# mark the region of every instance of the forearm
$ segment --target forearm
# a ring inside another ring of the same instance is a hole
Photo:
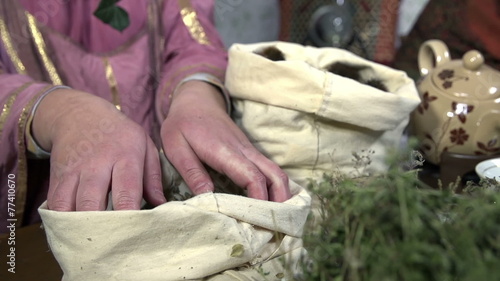
[[[71,122],[74,121],[75,116],[88,116],[88,112],[102,112],[118,114],[124,119],[125,115],[119,113],[113,104],[108,101],[89,93],[68,88],[59,88],[46,95],[40,103],[34,115],[31,129],[34,138],[41,148],[47,151],[51,151],[55,140],[59,137],[75,133],[83,133],[76,130]],[[99,128],[100,124],[84,118],[76,121],[87,124],[91,128],[93,127]],[[107,122],[106,119],[101,122]]]
[[[64,114],[78,109],[72,99],[72,89],[57,89],[47,94],[42,100],[41,100],[33,115],[33,119],[31,129],[32,135],[37,144],[45,151],[50,151],[52,146],[52,137],[54,126],[54,121]]]
[[[156,108],[158,119],[163,120],[168,113],[172,95],[183,80],[195,74],[200,73],[208,74],[214,78],[215,84],[223,85],[227,60],[227,55],[213,22],[213,1],[201,0],[196,1],[166,1],[164,7],[163,13],[165,36],[166,42],[163,57],[162,73],[156,98]],[[230,100],[226,92],[222,91],[227,100]],[[189,5],[184,5],[181,3],[192,3]],[[177,11],[177,13],[172,13],[172,11]],[[191,21],[187,21],[188,17]],[[192,31],[197,30],[201,32]]]

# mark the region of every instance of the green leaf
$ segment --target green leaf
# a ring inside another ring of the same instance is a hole
[[[117,30],[122,31],[129,26],[130,22],[128,13],[122,8],[116,5],[120,0],[102,0],[94,13],[94,17],[95,16],[105,23],[110,25],[112,27]]]

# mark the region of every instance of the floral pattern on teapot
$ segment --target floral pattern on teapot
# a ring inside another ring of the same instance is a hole
[[[453,70],[445,69],[438,74],[438,77],[442,80],[443,80],[442,86],[444,89],[448,89],[452,87],[454,81],[462,79],[467,81],[468,79],[468,77],[456,77],[454,76],[454,72]]]
[[[474,105],[471,105],[460,103],[453,101],[451,104],[451,112],[447,112],[449,117],[443,125],[443,129],[441,134],[437,134],[434,138],[430,132],[425,133],[425,137],[428,141],[423,141],[422,147],[424,154],[428,154],[432,151],[447,151],[457,145],[463,145],[468,141],[470,136],[464,127],[457,127],[449,128],[453,125],[465,124],[467,121],[467,115],[471,113],[474,109]],[[439,98],[436,96],[431,96],[427,90],[422,96],[422,101],[417,110],[419,114],[424,114],[426,110],[428,110],[431,102],[435,101]],[[487,148],[482,142],[477,142],[478,149],[485,150],[484,148],[490,152],[500,151],[500,148]],[[450,145],[446,145],[439,148],[442,138],[449,136]],[[490,146],[496,144],[496,139],[489,141]],[[476,154],[485,154],[480,151],[476,151]],[[459,122],[453,122],[454,116]],[[453,115],[449,114],[453,111]]]
[[[450,61],[448,47],[440,40],[429,40],[422,45],[419,54],[419,65],[422,76],[417,86],[422,101],[412,115],[412,134],[419,138],[421,151],[429,162],[439,165],[441,154],[445,152],[469,155],[491,155],[500,154],[500,94],[500,73],[484,64],[484,60],[478,51],[468,51],[461,60]]]

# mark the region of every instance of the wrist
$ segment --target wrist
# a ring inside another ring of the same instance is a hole
[[[52,138],[55,120],[56,120],[65,112],[73,110],[69,103],[66,101],[70,98],[75,95],[71,93],[75,90],[68,88],[58,88],[46,94],[39,102],[33,113],[33,119],[31,125],[31,131],[33,139],[39,146],[43,150],[50,152],[52,145]]]
[[[174,108],[180,105],[185,104],[191,104],[208,105],[216,108],[220,108],[226,112],[226,101],[223,94],[219,88],[209,83],[202,81],[195,80],[191,80],[183,83],[179,86],[173,94],[171,100],[171,106]]]
[[[27,123],[25,129],[25,135],[26,147],[29,157],[32,158],[42,159],[50,157],[50,153],[43,149],[38,143],[35,139],[32,132],[33,121],[36,110],[37,111],[38,107],[43,99],[49,94],[54,91],[60,89],[70,89],[69,87],[61,85],[57,85],[49,88],[40,95],[37,100],[33,106],[29,115]]]

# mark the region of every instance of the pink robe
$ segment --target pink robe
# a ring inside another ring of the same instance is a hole
[[[0,119],[0,233],[6,231],[7,218],[15,218],[18,226],[39,221],[37,208],[47,198],[49,161],[27,158],[25,129],[34,103],[41,94],[55,85],[60,84],[95,94],[112,102],[133,120],[144,127],[154,137],[158,130],[158,124],[168,113],[170,97],[176,86],[185,78],[201,72],[215,79],[214,83],[223,81],[227,58],[223,45],[213,24],[213,1],[201,0],[178,0],[150,1],[122,0],[118,4],[127,11],[130,17],[130,26],[121,33],[92,15],[101,0],[22,0],[0,2],[0,105],[2,109]],[[8,175],[15,176],[15,188],[8,188]],[[25,15],[24,9],[38,22],[34,25]],[[10,211],[15,211],[15,217],[11,216]]]

